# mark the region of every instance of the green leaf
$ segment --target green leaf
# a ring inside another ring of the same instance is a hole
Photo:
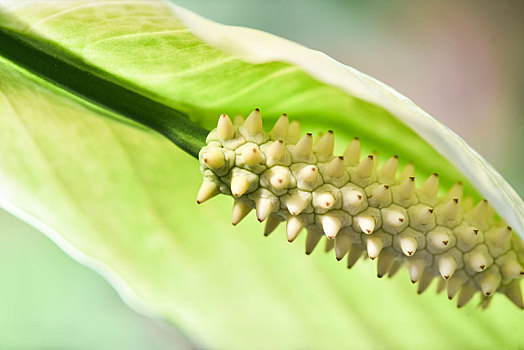
[[[255,342],[264,349],[278,344],[283,348],[379,347],[416,348],[437,344],[441,347],[485,347],[516,346],[523,329],[520,312],[496,295],[495,306],[483,313],[472,305],[459,313],[443,296],[417,295],[405,275],[386,281],[376,279],[373,264],[365,263],[350,272],[320,251],[306,258],[301,243],[289,246],[281,233],[263,239],[259,225],[248,219],[233,230],[229,224],[230,200],[222,197],[199,209],[194,202],[200,179],[198,163],[163,137],[132,121],[137,121],[165,134],[179,131],[181,123],[189,128],[178,136],[190,135],[191,126],[185,118],[205,128],[212,128],[220,112],[245,114],[258,105],[270,121],[285,111],[311,129],[333,129],[342,140],[358,135],[369,150],[377,150],[386,156],[396,152],[403,161],[414,160],[421,175],[438,170],[445,187],[457,180],[469,180],[468,194],[487,196],[502,216],[522,233],[522,201],[489,165],[454,135],[400,95],[372,79],[298,45],[248,29],[221,27],[158,1],[6,2],[0,16],[3,43],[17,41],[20,46],[0,46],[0,131],[0,206],[36,226],[75,258],[97,270],[110,280],[125,300],[139,310],[169,320],[198,343],[218,348],[247,347]],[[41,57],[51,58],[55,69],[37,64]],[[24,57],[17,49],[23,46],[39,54]],[[92,84],[103,84],[104,88],[99,94]]]

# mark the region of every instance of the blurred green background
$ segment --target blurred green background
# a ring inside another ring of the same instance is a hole
[[[524,1],[408,1],[276,0],[254,1],[238,0],[188,1],[175,2],[217,22],[253,27],[273,33],[322,51],[339,60],[379,79],[406,95],[461,136],[493,164],[522,196],[524,191],[524,102],[521,97],[524,85]],[[67,256],[46,237],[7,213],[0,213],[0,349],[68,348],[73,349],[154,349],[191,348],[191,342],[161,322],[140,315],[129,309],[105,280],[94,272],[80,265]]]

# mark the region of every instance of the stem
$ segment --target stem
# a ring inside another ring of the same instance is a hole
[[[66,90],[82,97],[97,105],[106,108],[146,126],[162,134],[183,150],[198,159],[198,152],[205,144],[205,139],[208,131],[189,120],[185,113],[161,103],[103,77],[106,73],[95,67],[89,66],[83,67],[63,58],[46,53],[32,45],[13,32],[5,30],[0,30],[0,55],[20,66]]]

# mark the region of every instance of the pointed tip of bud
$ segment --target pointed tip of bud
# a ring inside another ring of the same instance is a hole
[[[306,242],[306,247],[305,254],[310,255],[318,244],[319,241],[322,236],[315,231],[311,230],[310,229],[307,233]]]
[[[282,114],[282,116],[278,119],[273,128],[270,134],[274,139],[282,138],[286,138],[288,136],[289,128],[289,120],[287,116],[287,114]]]
[[[268,236],[277,228],[281,221],[273,216],[269,216],[267,220],[266,219],[266,223],[264,231],[264,236]]]
[[[458,308],[462,308],[464,306],[471,300],[477,290],[468,285],[464,285],[460,291],[458,298],[457,306]]]
[[[391,183],[394,181],[398,167],[399,162],[398,161],[398,156],[391,156],[393,157],[389,158],[379,171],[379,178],[382,182]]]
[[[411,176],[407,178],[401,183],[399,190],[399,194],[402,198],[407,199],[411,198],[414,194],[415,188],[415,177]]]
[[[205,165],[211,169],[219,169],[223,167],[226,163],[225,155],[223,151],[219,148],[215,147],[209,149],[203,154],[202,159]]]
[[[256,212],[258,221],[261,222],[268,218],[274,208],[272,200],[268,198],[260,197],[262,198],[257,199],[256,204]]]
[[[333,158],[329,164],[327,170],[328,175],[332,177],[337,178],[343,176],[345,164],[344,163],[344,157],[340,156],[341,157],[337,157]]]
[[[285,148],[285,144],[283,140],[277,140],[270,145],[266,152],[266,155],[271,158],[275,160],[281,160],[285,155],[286,150]]]
[[[295,151],[298,156],[302,157],[306,157],[310,155],[312,151],[313,142],[313,138],[311,133],[308,133],[302,137],[296,144],[295,147]]]
[[[363,215],[361,216],[356,216],[354,219],[357,225],[362,232],[369,235],[369,234],[373,233],[374,229],[375,229],[376,221],[374,217],[369,215]]]
[[[457,264],[455,259],[449,256],[442,256],[438,261],[438,266],[439,272],[444,279],[448,280],[455,272]]]
[[[334,196],[331,192],[315,192],[313,196],[313,205],[320,208],[325,209],[329,209],[334,206],[336,200]]]
[[[342,259],[348,252],[351,245],[351,241],[348,235],[344,234],[341,234],[336,236],[335,243],[335,255],[338,261],[342,260]]]
[[[289,185],[291,180],[291,177],[289,173],[284,171],[275,171],[271,176],[269,181],[271,186],[275,189],[278,190],[282,190],[287,189]]]
[[[357,175],[363,178],[366,178],[371,176],[373,172],[374,166],[374,157],[373,155],[369,155],[369,156],[363,159],[358,165],[356,169],[356,171]]]
[[[227,114],[223,113],[219,118],[217,126],[217,132],[219,136],[222,140],[227,140],[232,139],[235,135],[235,130],[232,122],[230,118]]]
[[[319,139],[316,145],[316,150],[319,154],[328,156],[333,154],[334,144],[334,135],[332,130],[329,130],[328,132]]]
[[[513,282],[505,289],[504,293],[508,299],[521,309],[524,309],[524,305],[523,300],[522,293],[520,285],[519,280],[517,280]]]
[[[249,134],[254,135],[264,132],[263,131],[262,119],[260,111],[257,107],[253,112],[251,112],[244,122],[243,127]]]
[[[197,204],[201,204],[219,194],[220,193],[218,185],[214,182],[210,181],[204,181],[201,186],[197,195],[197,201],[196,199]]]
[[[403,253],[408,257],[413,256],[416,251],[418,244],[416,239],[412,237],[408,236],[406,237],[400,237],[399,240],[400,246]]]
[[[466,263],[473,271],[477,272],[481,272],[485,270],[488,264],[488,260],[484,251],[474,251],[470,253],[465,258]]]
[[[262,162],[263,158],[262,156],[262,152],[260,150],[257,145],[253,145],[253,147],[247,147],[243,150],[242,155],[244,162],[249,166],[253,166]]]
[[[337,217],[327,214],[322,216],[321,219],[322,228],[323,228],[325,234],[328,239],[332,239],[337,235],[339,231],[341,226],[341,222],[340,221]]]
[[[426,181],[422,184],[421,189],[420,188],[421,193],[428,197],[432,198],[437,196],[439,184],[439,178],[437,173],[434,173],[428,177]]]
[[[247,205],[245,201],[241,200],[235,200],[233,206],[232,221],[232,225],[236,226],[236,225],[240,222],[249,214],[249,212],[253,209]]]
[[[288,218],[286,226],[286,232],[287,238],[289,242],[293,242],[297,237],[300,232],[304,226],[304,224],[301,219],[295,216],[292,216]]]
[[[305,167],[301,170],[300,171],[298,175],[301,180],[307,183],[313,183],[317,180],[318,170],[316,166],[314,165],[310,165]]]
[[[410,260],[409,267],[408,265],[408,270],[410,277],[411,282],[414,283],[418,282],[421,278],[423,274],[425,267],[426,264],[424,260],[420,260],[414,259],[416,260]]]
[[[367,248],[368,256],[369,256],[371,260],[373,260],[377,258],[382,250],[384,245],[384,241],[379,237],[375,236],[372,236],[367,239]]]
[[[349,166],[356,166],[358,165],[360,161],[361,145],[360,141],[358,137],[355,137],[350,143],[346,149],[344,153],[344,158]]]
[[[485,272],[487,273],[483,274],[480,280],[480,285],[482,293],[487,296],[490,296],[495,293],[497,289],[501,282],[501,278],[499,274],[497,273],[493,273]]]
[[[231,190],[234,197],[239,197],[246,193],[250,186],[248,180],[242,176],[233,176],[231,182]]]
[[[505,278],[517,279],[523,276],[524,276],[524,270],[523,268],[517,260],[513,259],[508,259],[501,267],[502,273]]]

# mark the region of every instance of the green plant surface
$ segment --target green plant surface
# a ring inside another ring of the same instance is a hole
[[[64,349],[93,348],[101,350],[126,349],[192,349],[195,345],[175,333],[172,327],[134,312],[124,304],[116,292],[100,275],[88,268],[79,264],[57,247],[52,241],[24,222],[0,209],[0,224],[2,231],[0,238],[0,277],[2,284],[0,303],[1,314],[0,319],[0,349],[39,349],[43,348]]]
[[[387,347],[398,348],[485,348],[522,346],[524,326],[521,313],[503,298],[496,295],[493,307],[483,312],[471,304],[460,312],[442,296],[416,295],[405,273],[392,280],[377,280],[374,263],[363,263],[349,273],[343,265],[319,251],[306,258],[300,244],[287,245],[282,233],[263,239],[260,225],[248,219],[233,230],[228,219],[231,203],[227,198],[218,198],[198,209],[194,199],[200,182],[198,163],[163,137],[131,121],[157,120],[157,108],[171,109],[175,118],[186,119],[211,129],[220,113],[246,113],[258,105],[271,121],[284,111],[314,129],[333,128],[343,141],[358,134],[368,148],[389,156],[393,150],[405,162],[413,159],[422,175],[438,170],[445,186],[465,177],[415,131],[381,107],[311,77],[304,70],[289,63],[277,62],[254,64],[204,43],[188,30],[164,3],[140,1],[21,3],[5,8],[0,16],[3,41],[18,40],[55,59],[59,75],[49,76],[51,72],[19,57],[13,47],[0,47],[0,126],[0,206],[26,220],[49,236],[74,258],[102,273],[132,307],[168,320],[197,343],[218,348],[242,348],[256,344],[261,348],[325,348],[342,347],[367,348]],[[60,76],[60,67],[72,67],[68,74],[77,74],[82,83],[86,72],[118,90],[123,88],[143,98],[138,112],[123,108],[134,100],[98,99],[85,85],[66,86],[75,79]],[[151,124],[157,131],[172,130],[176,125]],[[469,184],[467,193],[480,196]],[[399,142],[391,144],[392,133]]]

